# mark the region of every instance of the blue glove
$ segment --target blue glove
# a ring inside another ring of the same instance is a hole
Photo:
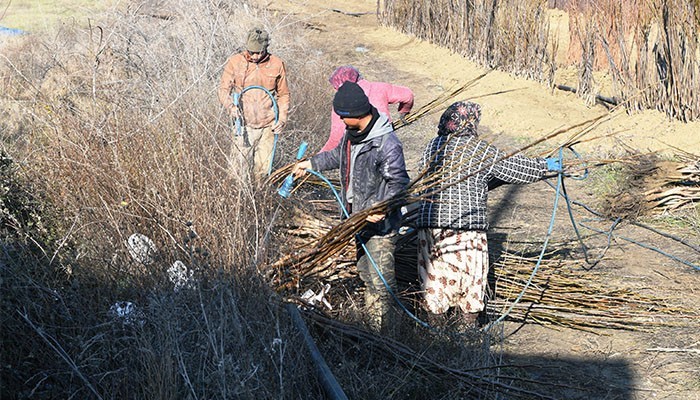
[[[561,162],[560,158],[556,157],[552,157],[550,158],[546,158],[545,160],[547,164],[547,167],[548,171],[561,172],[563,171]]]

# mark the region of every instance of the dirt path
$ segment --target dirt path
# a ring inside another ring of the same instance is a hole
[[[588,394],[564,387],[554,396],[558,398],[662,399],[700,399],[700,334],[697,327],[682,326],[639,332],[616,330],[599,330],[588,332],[566,329],[556,330],[533,324],[507,323],[503,333],[505,340],[495,346],[503,351],[508,360],[521,364],[533,365],[531,377],[589,390]],[[308,38],[335,65],[355,64],[367,79],[386,81],[411,87],[415,91],[417,108],[430,101],[445,90],[473,79],[483,72],[478,66],[445,50],[378,25],[374,12],[377,3],[367,0],[348,2],[316,0],[303,1],[274,0],[267,7],[282,14],[292,14],[309,25]],[[607,112],[602,106],[586,107],[581,100],[569,93],[551,92],[540,84],[493,71],[464,96],[471,98],[506,90],[510,92],[478,99],[484,110],[482,125],[496,143],[514,148],[553,131]],[[640,293],[668,298],[669,302],[695,309],[700,302],[700,272],[623,240],[616,240],[603,261],[586,274],[591,281],[614,288],[632,288]],[[670,145],[700,154],[700,122],[684,124],[669,120],[662,114],[649,111],[632,116],[619,112],[595,129],[591,136],[615,134],[614,138],[596,141],[578,149],[590,155],[614,154],[627,146],[640,150],[667,151]],[[551,211],[552,190],[542,182],[528,186],[495,190],[490,200],[491,236],[502,240],[501,246],[516,251],[533,244],[542,243]],[[418,157],[428,139],[433,135],[439,112],[401,132],[410,170],[416,170]],[[626,225],[621,234],[651,243],[698,265],[700,257],[695,251],[642,229]],[[573,238],[564,209],[560,209],[554,246]],[[586,203],[592,200],[587,182],[572,182],[569,189],[572,196]],[[699,244],[698,235],[681,230],[679,234],[691,242]],[[601,251],[605,243],[601,243],[591,251]],[[689,351],[670,352],[657,349],[676,349]],[[556,141],[547,145],[548,150],[557,147]]]

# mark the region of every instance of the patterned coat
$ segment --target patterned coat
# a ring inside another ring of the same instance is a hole
[[[432,139],[425,150],[423,157],[423,166],[429,166],[426,182],[434,182],[439,178],[446,178],[435,187],[423,193],[429,197],[421,203],[417,227],[463,230],[486,230],[488,226],[486,211],[488,184],[490,180],[499,179],[508,183],[524,184],[534,182],[542,178],[547,171],[546,161],[541,158],[530,158],[520,155],[504,158],[506,154],[502,151],[477,138],[473,132],[466,131],[447,135],[440,135]]]

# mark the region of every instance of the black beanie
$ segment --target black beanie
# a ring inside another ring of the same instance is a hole
[[[339,115],[341,118],[346,117],[352,118],[365,116],[371,113],[371,105],[368,98],[360,86],[356,83],[349,81],[347,81],[340,86],[337,91],[333,100],[333,106],[335,113]]]

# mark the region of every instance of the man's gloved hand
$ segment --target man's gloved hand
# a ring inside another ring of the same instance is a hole
[[[408,124],[408,120],[407,122],[406,118],[408,114],[409,113],[400,113],[399,116],[400,121],[404,124],[406,125]]]
[[[560,172],[564,171],[563,170],[560,158],[556,157],[551,157],[549,158],[545,158],[546,164],[547,162],[547,167],[548,171]]]

